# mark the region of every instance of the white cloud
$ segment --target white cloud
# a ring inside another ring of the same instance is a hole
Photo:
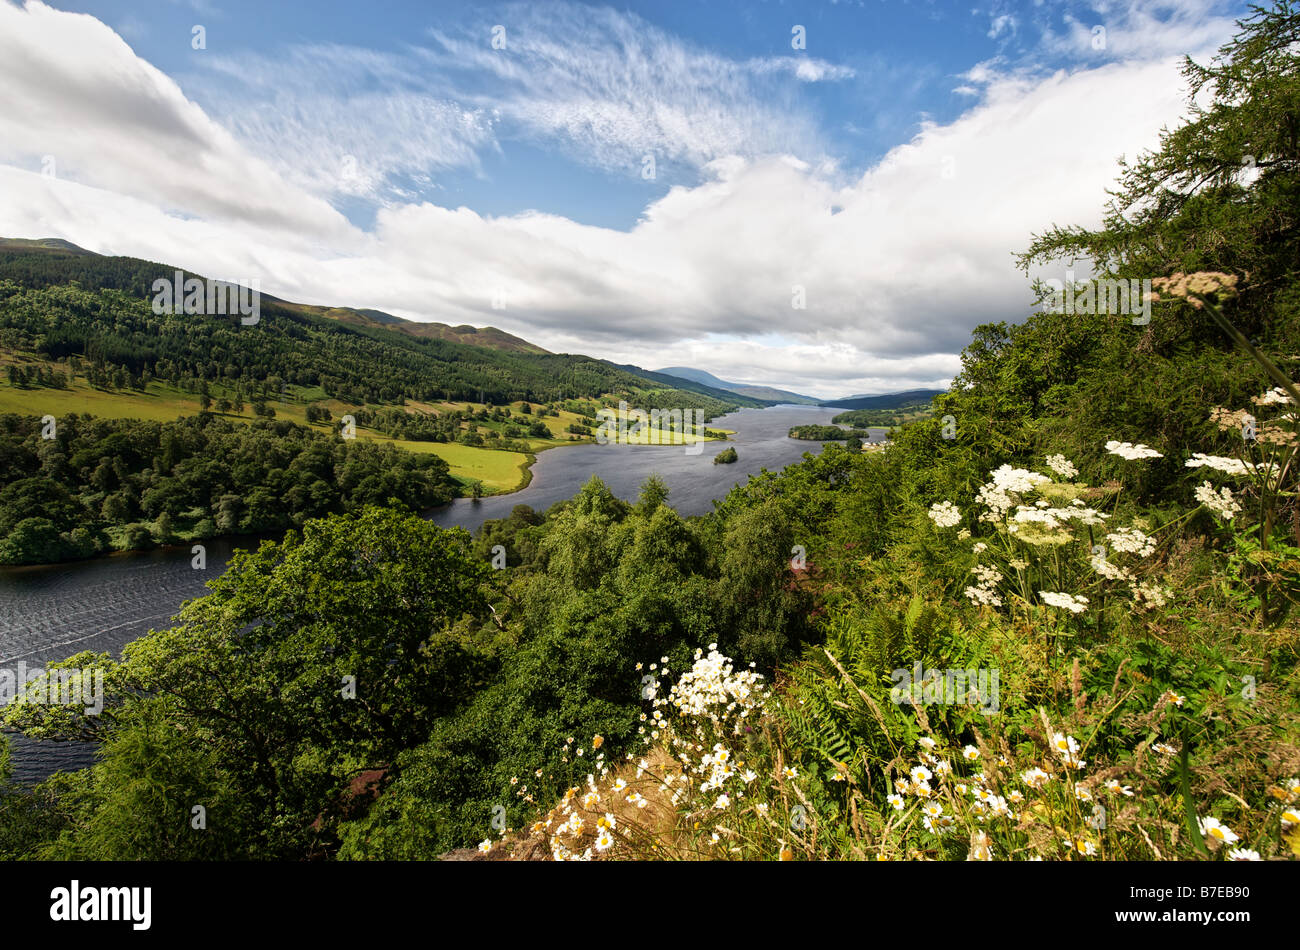
[[[991,23],[990,28],[987,34],[989,38],[995,39],[1000,37],[1003,33],[1014,34],[1017,27],[1017,20],[1013,15],[1003,14],[994,17]]]
[[[454,168],[478,169],[480,151],[496,147],[495,120],[488,109],[460,104],[455,98],[433,92],[427,78],[400,57],[332,44],[294,47],[273,59],[254,55],[212,56],[203,62],[212,69],[211,75],[194,80],[205,106],[252,151],[272,156],[280,173],[299,186],[326,196],[350,195],[382,201],[401,198],[399,181],[427,181],[429,175]]]
[[[1063,15],[1064,29],[1060,31],[1044,26],[1038,54],[1058,57],[1062,56],[1086,62],[1113,60],[1151,60],[1186,54],[1200,56],[1216,49],[1235,32],[1235,18],[1241,11],[1240,5],[1226,0],[1129,0],[1115,3],[1102,1],[1077,4],[1079,13],[1067,11]]]
[[[372,231],[354,229],[308,190],[321,172],[306,169],[292,181],[272,171],[100,23],[33,4],[24,11],[0,3],[0,80],[18,106],[0,116],[5,166],[0,166],[0,235],[63,237],[94,250],[143,256],[220,277],[259,276],[268,292],[308,302],[378,308],[413,318],[499,326],[554,350],[586,353],[645,366],[699,365],[725,378],[760,381],[826,396],[940,384],[956,371],[956,354],[979,322],[1022,319],[1031,304],[1027,282],[1012,264],[1012,253],[1054,222],[1096,224],[1119,157],[1155,145],[1157,130],[1181,114],[1184,90],[1174,58],[1145,59],[1039,77],[1001,72],[995,63],[975,68],[966,78],[982,88],[977,104],[950,125],[929,124],[869,170],[849,179],[830,162],[780,154],[779,137],[755,154],[751,114],[742,109],[718,130],[699,120],[683,76],[704,77],[698,62],[683,72],[667,66],[668,47],[637,36],[604,58],[584,59],[587,51],[523,45],[555,68],[535,85],[518,84],[504,111],[616,155],[677,135],[679,153],[701,164],[702,181],[672,188],[628,232],[592,226],[541,213],[489,218],[468,209],[392,201],[378,211]],[[68,156],[66,180],[44,180],[26,157],[51,151]],[[699,106],[725,118],[728,97],[700,92]],[[479,103],[482,136],[491,138],[488,103]],[[616,56],[634,54],[640,65],[619,73]],[[807,308],[791,308],[794,286],[805,289]],[[322,145],[304,146],[298,160],[312,162]],[[496,69],[507,79],[519,63],[503,59]],[[495,51],[467,52],[466,69]],[[475,146],[477,131],[452,149]]]
[[[793,108],[800,100],[799,84],[780,81],[786,75],[806,83],[844,79],[854,75],[851,69],[800,55],[738,61],[685,42],[634,14],[583,5],[559,3],[545,6],[513,5],[500,18],[505,30],[505,49],[492,48],[487,23],[476,33],[431,31],[438,48],[420,52],[425,62],[441,77],[455,84],[462,100],[498,110],[505,124],[515,125],[526,135],[553,140],[579,160],[602,168],[638,168],[646,151],[696,167],[728,154],[794,153],[819,158],[822,138],[809,110]]]
[[[631,13],[559,2],[540,8],[520,3],[491,12],[473,10],[457,29],[431,29],[427,45],[382,52],[334,44],[299,45],[275,54],[207,54],[185,80],[195,100],[253,153],[266,156],[287,181],[332,200],[351,195],[379,203],[399,203],[435,193],[441,176],[452,169],[482,174],[480,155],[516,140],[562,152],[571,161],[635,179],[653,154],[661,178],[690,174],[715,159],[729,155],[796,154],[813,161],[826,161],[828,151],[802,87],[854,78],[854,69],[801,54],[735,60],[685,42]],[[504,27],[504,48],[493,47],[494,27]]]
[[[289,232],[308,230],[325,239],[341,234],[346,221],[325,202],[309,195],[286,192],[286,182],[266,164],[241,148],[230,133],[186,98],[174,81],[139,57],[111,29],[90,16],[66,13],[32,1],[24,8],[0,1],[0,88],[7,90],[0,116],[0,161],[31,168],[50,168],[55,174],[144,199],[165,208]]]

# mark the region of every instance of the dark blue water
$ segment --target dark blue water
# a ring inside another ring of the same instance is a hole
[[[206,570],[194,570],[189,546],[51,566],[0,569],[0,668],[14,669],[20,660],[32,668],[87,649],[119,656],[124,645],[153,629],[165,629],[184,601],[205,594],[205,581],[220,575],[235,547],[256,547],[256,539],[212,540],[206,543]],[[840,410],[805,407],[776,407],[763,410],[742,410],[711,421],[711,427],[735,430],[730,442],[706,442],[700,455],[689,455],[682,446],[588,445],[555,448],[538,454],[530,485],[524,490],[475,502],[462,498],[430,515],[442,527],[458,525],[474,531],[487,519],[507,516],[516,504],[527,504],[541,512],[557,501],[572,497],[594,473],[620,497],[633,500],[648,475],[658,473],[670,487],[669,503],[683,515],[704,514],[735,485],[766,468],[775,472],[801,459],[805,452],[820,452],[820,444],[789,439],[786,434],[792,425],[826,422]],[[93,761],[95,747],[80,743],[35,742],[10,734],[15,777],[25,782],[36,782],[58,770],[84,767]],[[726,447],[737,449],[737,463],[714,465],[713,456]]]
[[[206,570],[193,569],[190,547],[157,550],[47,566],[0,569],[0,668],[16,670],[21,660],[28,669],[87,650],[119,656],[124,645],[153,629],[165,629],[184,601],[206,594],[205,581],[220,575],[236,546],[256,546],[256,539],[212,539],[206,542]],[[57,770],[85,767],[93,760],[93,747],[80,743],[32,742],[19,735],[8,734],[16,779],[33,782]]]

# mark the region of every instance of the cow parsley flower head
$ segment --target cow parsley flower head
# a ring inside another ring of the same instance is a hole
[[[948,528],[956,526],[961,520],[961,513],[952,502],[944,501],[933,504],[929,510],[928,515],[938,528]]]
[[[1168,590],[1151,583],[1132,583],[1131,590],[1135,603],[1142,609],[1146,609],[1162,607],[1168,602],[1170,595]]]
[[[998,469],[991,472],[991,483],[1000,491],[1022,494],[1033,491],[1037,485],[1050,481],[1049,477],[1029,470],[1014,468],[1008,464],[1004,464]]]
[[[1090,565],[1095,572],[1108,580],[1127,581],[1132,580],[1133,575],[1128,569],[1112,564],[1107,560],[1103,551],[1099,551],[1090,558]]]
[[[1136,528],[1130,527],[1120,528],[1117,532],[1108,534],[1106,538],[1118,552],[1134,554],[1139,557],[1146,557],[1152,554],[1156,548],[1154,540]]]
[[[1047,456],[1046,461],[1047,466],[1058,475],[1064,478],[1074,478],[1079,474],[1077,469],[1074,464],[1061,454]]]
[[[992,523],[997,523],[1003,520],[1007,512],[1014,507],[1015,503],[1009,494],[991,482],[982,485],[975,500],[989,510],[980,515],[979,520]]]
[[[1193,308],[1200,309],[1203,305],[1201,295],[1212,295],[1229,296],[1235,294],[1239,275],[1216,272],[1198,272],[1190,273],[1176,272],[1168,277],[1160,277],[1152,279],[1152,286],[1159,292],[1151,294],[1149,299],[1176,298],[1185,299]]]
[[[1040,595],[1049,606],[1066,609],[1075,614],[1083,613],[1087,607],[1088,599],[1083,596],[1059,592],[1039,591]]]
[[[1185,462],[1185,467],[1193,468],[1208,467],[1227,474],[1237,476],[1249,474],[1252,469],[1247,463],[1239,459],[1207,455],[1203,453],[1196,453]]]
[[[987,565],[977,565],[971,570],[979,580],[978,585],[965,588],[964,592],[966,597],[977,605],[996,606],[1002,606],[1003,602],[1001,597],[997,592],[997,585],[1002,581],[1002,575],[997,569]]]
[[[1117,455],[1128,460],[1134,460],[1163,457],[1161,453],[1141,443],[1135,444],[1128,442],[1122,442],[1111,440],[1105,444],[1106,450],[1111,454]]]
[[[1221,489],[1217,493],[1211,483],[1207,481],[1195,489],[1195,497],[1197,501],[1208,509],[1215,515],[1225,520],[1232,520],[1236,514],[1241,512],[1242,508],[1240,504],[1235,501],[1230,490],[1226,487]]]
[[[1260,396],[1251,398],[1256,405],[1289,404],[1294,401],[1282,387],[1274,387]]]

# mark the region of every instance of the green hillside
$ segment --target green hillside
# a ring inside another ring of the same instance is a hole
[[[175,269],[137,259],[95,255],[60,240],[0,240],[0,413],[12,413],[0,430],[0,523],[9,537],[0,548],[0,563],[38,563],[204,537],[209,533],[253,533],[300,524],[307,517],[392,500],[420,510],[458,496],[510,492],[526,484],[534,452],[594,439],[598,409],[622,401],[641,409],[701,409],[708,419],[754,401],[685,381],[675,381],[583,356],[552,354],[493,328],[387,325],[396,318],[381,312],[307,306],[263,295],[257,322],[245,325],[238,316],[153,312],[153,282],[175,277]],[[301,464],[325,452],[339,471],[383,463],[394,472],[353,491],[333,485],[326,469]],[[97,459],[121,454],[95,445],[117,445],[124,433],[144,445],[187,444],[192,451],[181,459],[150,449],[131,462],[117,457],[108,478]],[[229,459],[263,444],[268,426],[294,451],[263,453],[279,464],[229,468]],[[222,511],[223,497],[253,495],[281,498],[282,511]],[[29,498],[57,499],[58,518],[30,511]],[[43,417],[58,421],[52,439],[42,438]],[[180,461],[207,473],[192,479]],[[79,466],[49,457],[81,457]]]
[[[759,402],[686,382],[680,386],[585,356],[536,352],[510,342],[509,349],[413,335],[351,310],[341,311],[349,320],[334,319],[331,309],[291,303],[263,293],[259,322],[245,327],[236,315],[153,314],[153,281],[174,278],[176,268],[126,257],[106,257],[55,247],[12,246],[0,246],[0,350],[59,361],[74,357],[84,364],[93,383],[119,389],[157,378],[177,384],[220,383],[275,397],[283,384],[320,388],[326,397],[353,404],[399,405],[404,400],[462,400],[500,404],[527,399],[536,402],[614,394],[634,397],[646,391],[682,390],[712,400],[705,406],[712,415]],[[502,342],[503,334],[475,331],[477,340]]]

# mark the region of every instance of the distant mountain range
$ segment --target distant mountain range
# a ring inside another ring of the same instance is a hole
[[[820,405],[822,401],[817,398],[767,386],[742,384],[725,381],[705,371],[687,367],[668,367],[654,371],[655,373],[687,380],[752,398],[782,403],[810,405]]]
[[[884,410],[897,409],[915,406],[928,406],[932,399],[947,391],[939,389],[916,389],[897,393],[874,395],[856,395],[837,400],[824,401],[820,404],[827,407],[848,409],[852,410],[861,409]]]
[[[895,409],[919,405],[928,405],[933,397],[946,391],[937,389],[919,389],[890,394],[856,395],[834,400],[827,400],[766,386],[741,384],[725,381],[705,371],[688,367],[667,367],[654,372],[696,382],[714,388],[754,398],[785,403],[809,405],[848,409]]]

